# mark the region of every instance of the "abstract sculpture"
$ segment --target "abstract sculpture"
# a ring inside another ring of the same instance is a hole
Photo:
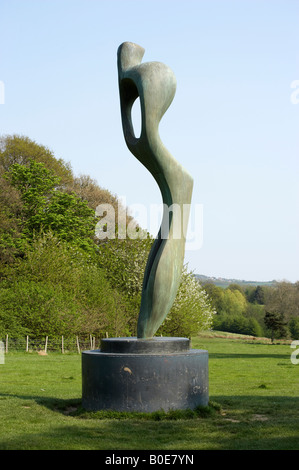
[[[162,224],[149,256],[145,272],[138,324],[137,337],[113,338],[102,338],[100,350],[82,351],[82,406],[88,410],[96,410],[109,409],[121,411],[135,411],[150,412],[159,410],[184,409],[208,405],[208,351],[190,348],[189,338],[167,337],[153,337],[170,310],[178,289],[184,260],[185,242],[193,184],[193,180],[180,164],[174,159],[163,145],[158,132],[159,122],[172,101],[176,87],[175,77],[169,68],[159,62],[141,63],[144,49],[134,43],[126,42],[118,48],[118,68],[121,111],[124,135],[129,149],[152,174],[160,188],[164,205]],[[137,97],[140,97],[142,120],[141,136],[137,139],[134,133],[131,116],[132,106]]]
[[[137,338],[151,338],[165,319],[171,308],[175,299],[179,285],[184,259],[186,235],[193,185],[193,179],[188,173],[172,156],[165,147],[160,138],[158,128],[162,117],[170,105],[174,97],[176,89],[176,79],[170,68],[159,62],[141,63],[145,50],[139,45],[129,42],[124,42],[118,49],[118,66],[119,86],[123,132],[127,146],[134,156],[148,169],[155,179],[161,191],[164,209],[160,230],[150,252],[144,276],[142,295],[137,331]],[[140,100],[142,123],[140,138],[135,138],[131,115],[133,103],[139,96]]]

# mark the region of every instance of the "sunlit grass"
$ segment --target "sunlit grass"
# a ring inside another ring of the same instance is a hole
[[[202,336],[192,339],[192,348],[207,349],[209,353],[209,391],[211,403],[210,412],[206,413],[183,412],[179,411],[166,414],[161,412],[148,416],[101,412],[91,413],[81,409],[81,357],[77,354],[66,354],[50,353],[46,356],[40,356],[35,353],[8,353],[5,357],[5,364],[0,366],[0,449],[103,449],[107,450],[132,449],[170,450],[181,449],[299,449],[299,365],[292,365],[290,358],[292,350],[288,344],[266,344],[245,340],[216,338]]]

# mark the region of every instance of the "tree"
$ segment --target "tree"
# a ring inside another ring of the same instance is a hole
[[[287,336],[287,330],[286,326],[287,324],[282,313],[266,311],[264,320],[265,322],[266,327],[270,330],[271,334],[271,340],[273,344],[275,338],[283,338]]]
[[[203,287],[204,289],[207,293],[210,299],[212,307],[213,307],[218,314],[222,312],[223,311],[224,293],[224,289],[221,288],[212,283],[205,283]]]
[[[95,211],[97,207],[101,204],[108,204],[112,206],[114,210],[115,214],[115,220],[118,221],[119,219],[119,212],[122,212],[121,219],[124,219],[128,224],[132,219],[127,213],[126,209],[118,198],[109,191],[99,186],[97,182],[88,175],[81,175],[78,177],[74,177],[71,183],[65,186],[65,191],[68,192],[75,193],[83,200],[87,201],[89,207]]]
[[[144,273],[149,253],[154,239],[148,234],[148,236],[135,239],[112,239],[100,244],[98,260],[100,267],[105,270],[108,279],[112,286],[122,291],[130,300],[135,311],[136,325],[137,321],[140,305]],[[173,305],[166,319],[156,334],[176,336],[190,336],[210,327],[212,323],[212,318],[215,312],[206,293],[192,274],[184,266],[178,292]]]
[[[259,325],[259,334],[256,335],[259,336],[265,336],[266,334],[264,330],[265,330],[265,321],[264,323],[265,312],[264,305],[261,305],[256,303],[252,303],[248,302],[247,308],[245,313],[245,317],[248,319],[253,320]]]
[[[78,335],[95,334],[103,337],[107,333],[111,336],[127,336],[131,334],[134,323],[134,312],[130,304],[120,292],[112,288],[103,271],[96,264],[93,257],[83,251],[49,233],[34,240],[24,258],[18,260],[10,270],[9,275],[0,285],[0,332],[16,337],[27,335],[36,336]]]
[[[293,317],[299,316],[299,283],[294,284],[287,282],[283,281],[276,284],[276,286],[268,290],[265,301],[265,307],[267,311],[273,312],[279,312],[283,314],[284,318],[287,322]]]
[[[87,202],[83,200],[74,193],[66,193],[57,189],[60,182],[60,178],[56,176],[53,171],[46,168],[44,164],[31,160],[27,165],[23,165],[16,163],[11,166],[9,171],[4,175],[13,187],[19,190],[23,205],[20,217],[20,221],[22,236],[28,239],[32,240],[35,234],[50,231],[54,233],[62,239],[90,249],[94,244],[92,240],[93,239],[96,222],[94,211],[88,207]]]
[[[259,286],[254,287],[254,286],[247,287],[246,290],[245,294],[247,298],[250,303],[255,303],[261,305],[265,304],[266,294],[266,288],[263,286],[257,285]]]
[[[21,237],[20,222],[20,217],[23,210],[23,204],[18,190],[12,187],[6,179],[0,176],[0,276],[6,265],[12,263],[19,252]]]
[[[132,221],[125,208],[118,199],[107,190],[100,187],[95,180],[86,175],[74,177],[70,166],[61,159],[57,159],[48,148],[35,142],[24,136],[13,135],[0,137],[0,276],[7,263],[12,263],[16,257],[23,256],[26,249],[26,242],[32,239],[33,234],[43,230],[52,230],[59,234],[61,238],[72,240],[80,238],[80,245],[91,249],[90,239],[94,239],[95,208],[101,204],[109,204],[114,207],[116,220],[120,219],[127,224]]]
[[[12,165],[17,164],[26,166],[33,160],[36,162],[43,163],[47,169],[51,170],[56,176],[60,178],[61,185],[69,184],[73,178],[72,172],[70,164],[66,163],[61,159],[55,158],[53,152],[46,147],[37,143],[25,136],[13,135],[11,136],[2,136],[0,139],[0,174],[9,171]]]
[[[238,289],[232,290],[228,288],[224,290],[224,295],[222,308],[222,312],[225,312],[231,314],[239,315],[244,313],[246,309],[247,303],[245,297]]]
[[[238,290],[245,298],[245,294],[243,289],[239,284],[235,283],[232,283],[226,288],[233,291],[236,290]]]
[[[298,340],[299,338],[299,317],[292,317],[290,321],[288,327],[289,325],[289,331],[290,329],[291,336],[293,340]]]
[[[123,292],[129,297],[140,296],[142,290],[143,278],[147,260],[153,242],[153,238],[148,234],[147,236],[135,239],[108,239],[98,245],[98,262],[100,267],[105,270],[108,279],[113,287],[116,287]]]
[[[190,337],[197,334],[200,331],[209,329],[212,325],[215,312],[212,306],[209,298],[207,294],[190,271],[189,273],[186,266],[184,267],[178,292],[173,305],[166,319],[159,329],[157,333],[170,336],[181,336]]]
[[[213,328],[216,330],[247,335],[256,336],[261,336],[262,330],[259,324],[256,319],[252,318],[247,318],[242,315],[228,314],[215,315],[213,323]]]
[[[245,335],[246,334],[251,335],[256,337],[260,337],[263,336],[263,331],[261,326],[258,321],[254,318],[249,318],[245,320],[247,320],[246,331]]]
[[[263,287],[259,285],[256,288],[255,292],[254,301],[255,302],[258,304],[262,305],[265,304],[265,291]]]
[[[247,302],[245,296],[243,292],[236,288],[231,288],[231,287],[224,289],[213,284],[205,284],[204,288],[208,294],[211,299],[212,305],[218,314],[222,314],[224,313],[237,315],[242,314],[246,311],[247,306]]]
[[[100,328],[110,334],[135,334],[146,262],[153,242],[152,237],[142,231],[117,198],[108,191],[101,188],[87,174],[74,178],[69,165],[56,158],[50,150],[25,137],[13,135],[0,138],[0,276],[4,279],[0,287],[0,325],[17,333],[28,331],[42,334],[48,328],[48,334],[55,334],[59,331],[82,331],[87,328],[92,332]],[[214,312],[207,295],[191,274],[183,270],[181,284],[170,315],[173,320],[165,325],[164,334],[182,333],[187,335],[209,326]],[[120,219],[132,233],[141,235],[134,239],[97,239],[95,233],[97,218],[94,210],[101,204],[109,204],[114,207],[116,235],[121,228],[116,225]],[[79,262],[84,252],[84,270]],[[76,253],[75,259],[70,255]]]

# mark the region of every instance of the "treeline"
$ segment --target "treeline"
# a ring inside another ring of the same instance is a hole
[[[216,312],[213,322],[213,329],[223,331],[256,336],[264,336],[273,339],[284,338],[299,339],[299,283],[278,282],[272,286],[252,286],[244,287],[237,284],[232,284],[228,287],[224,289],[211,283],[201,283],[211,299],[212,305]]]
[[[91,334],[95,336],[135,336],[140,304],[144,270],[153,239],[149,234],[141,237],[121,239],[117,237],[117,221],[121,219],[138,233],[142,231],[131,217],[115,195],[103,188],[88,175],[75,176],[70,165],[60,158],[56,158],[48,148],[33,141],[26,137],[13,135],[0,137],[0,340],[8,334],[11,338],[48,336],[55,337],[84,337]],[[280,282],[273,286],[242,287],[235,283],[224,289],[211,283],[198,282],[184,266],[180,287],[172,309],[157,333],[170,336],[191,336],[207,328],[257,336],[299,339],[299,283]],[[97,238],[95,228],[100,219],[95,208],[101,204],[110,204],[114,209],[116,235],[115,239]]]
[[[132,220],[116,196],[101,187],[88,175],[75,176],[70,165],[60,158],[56,158],[48,148],[33,141],[26,137],[13,135],[0,137],[0,339],[8,335],[13,338],[26,336],[35,337],[47,336],[56,337],[84,336],[89,333],[98,336],[136,336],[136,330],[145,265],[153,240],[149,234],[135,239],[121,239],[97,238],[94,232],[99,220],[94,209],[101,204],[109,204],[113,206],[117,222],[119,210],[124,211],[126,223],[132,225]],[[177,297],[170,313],[157,334],[176,336],[191,336],[200,330],[211,327],[214,312],[207,294],[185,267]],[[136,232],[141,231],[136,223]]]

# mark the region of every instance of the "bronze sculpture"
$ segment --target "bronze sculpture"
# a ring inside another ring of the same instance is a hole
[[[176,88],[175,77],[169,68],[159,62],[141,63],[145,50],[136,44],[125,42],[118,48],[119,87],[123,128],[125,139],[129,149],[152,174],[160,188],[164,205],[163,219],[158,236],[154,242],[146,265],[138,324],[137,337],[113,338],[102,338],[100,350],[82,351],[82,406],[88,410],[107,410],[152,412],[157,410],[192,409],[198,406],[207,406],[209,401],[208,384],[208,352],[203,350],[190,349],[190,339],[177,337],[153,337],[171,308],[178,290],[184,260],[185,238],[193,185],[192,178],[164,147],[158,132],[159,122],[172,101]],[[132,106],[137,97],[140,97],[142,116],[142,126],[140,138],[135,137],[131,116]]]
[[[155,179],[161,191],[164,207],[163,219],[158,236],[155,240],[148,259],[144,277],[141,303],[137,329],[137,338],[152,338],[171,309],[178,290],[184,259],[186,236],[193,185],[193,179],[185,169],[176,161],[163,144],[159,135],[158,128],[162,117],[170,105],[174,97],[176,89],[176,79],[171,69],[160,62],[149,62],[141,63],[145,50],[140,46],[130,42],[125,42],[118,48],[118,69],[120,100],[123,131],[126,143],[129,149],[138,160],[148,169]],[[133,103],[139,96],[140,100],[142,123],[140,138],[135,138],[131,115]]]

